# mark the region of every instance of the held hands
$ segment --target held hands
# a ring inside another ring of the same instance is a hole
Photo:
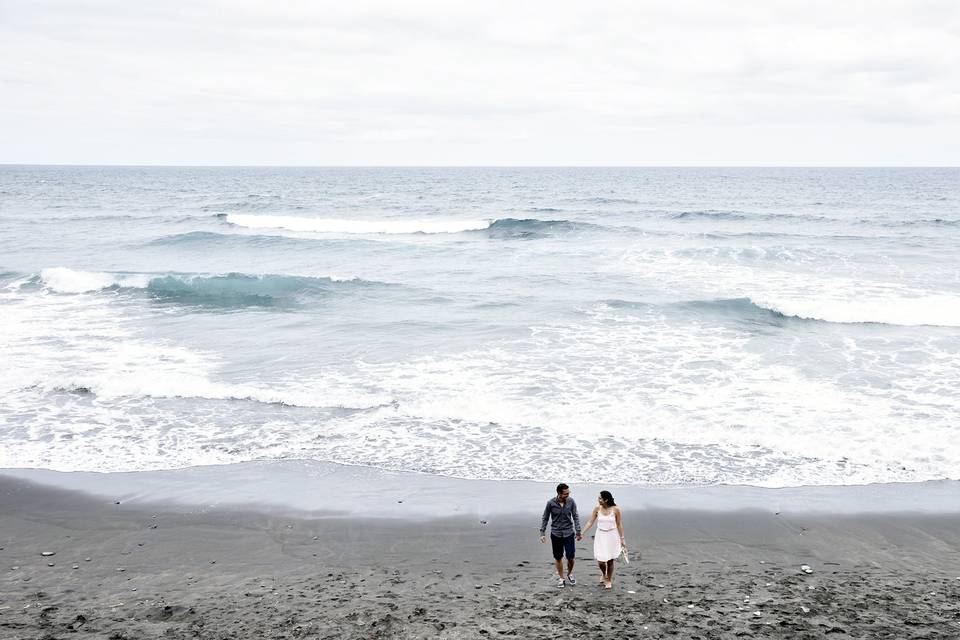
[[[546,540],[545,536],[542,536],[542,534],[539,538],[540,543],[543,544],[544,544]]]
[[[581,541],[583,536],[582,537],[581,533],[577,533],[576,536],[576,541]]]

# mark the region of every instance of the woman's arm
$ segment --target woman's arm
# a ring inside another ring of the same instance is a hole
[[[582,530],[581,535],[585,535],[595,522],[599,508],[600,507],[595,507],[592,512],[589,520],[585,527]]]
[[[621,517],[621,512],[618,506],[614,512],[615,514],[616,524],[620,537],[621,544],[625,542],[624,536],[625,536],[622,524]]]

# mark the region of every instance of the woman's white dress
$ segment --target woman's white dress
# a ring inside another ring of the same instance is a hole
[[[597,520],[597,531],[594,537],[594,556],[596,561],[603,562],[615,559],[620,555],[621,550],[619,533],[616,524],[616,518],[612,509],[608,515],[604,515],[598,511]]]

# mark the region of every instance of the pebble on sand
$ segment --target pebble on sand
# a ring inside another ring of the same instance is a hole
[[[801,565],[800,570],[804,573],[809,574],[813,573],[813,569],[808,565],[804,564],[805,565]]]
[[[40,553],[40,555],[45,557],[54,556],[56,553],[52,551],[45,551]]]
[[[803,613],[805,613],[805,614],[810,612],[810,610],[809,608],[805,606],[801,606],[800,608]]]

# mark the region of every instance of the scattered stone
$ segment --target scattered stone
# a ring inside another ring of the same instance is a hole
[[[482,589],[482,585],[476,584],[478,585],[474,585],[474,588],[477,589]]]
[[[119,572],[125,572],[125,568],[116,568],[116,571]]]
[[[762,612],[758,610],[756,611],[754,611],[753,614],[755,617],[759,617],[762,616]]]
[[[20,568],[20,566],[13,566],[12,565],[11,570],[19,570]]]
[[[804,564],[805,565],[801,565],[800,570],[804,573],[808,574],[812,574],[813,573],[813,569],[808,565]]]
[[[119,505],[122,503],[119,501],[115,501],[114,505],[115,503],[115,505]]]
[[[137,589],[138,588],[135,587],[131,588],[131,591],[137,591]]]
[[[810,612],[810,610],[809,608],[805,606],[801,606],[800,608],[803,613],[805,613],[805,614]]]
[[[211,561],[210,562],[211,565],[216,564],[216,560],[213,560]]]
[[[690,604],[686,607],[689,609],[693,609],[695,606],[694,604]]]
[[[54,563],[50,562],[52,563],[47,563],[47,566],[50,567],[54,567],[55,565],[55,563]]]
[[[403,500],[398,500],[398,504],[402,504],[403,502]]]
[[[72,569],[79,569],[79,565],[77,564],[73,564],[72,567]]]
[[[481,520],[480,523],[482,525],[486,525],[487,523],[487,521],[485,520]]]
[[[312,540],[313,539],[315,541],[319,539],[319,537],[317,536],[313,536]]]
[[[40,553],[41,556],[48,557],[56,555],[56,553],[51,551],[45,551]]]

